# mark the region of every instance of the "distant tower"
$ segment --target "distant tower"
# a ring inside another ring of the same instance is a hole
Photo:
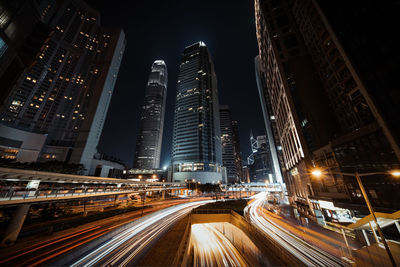
[[[254,138],[252,132],[250,135],[250,141],[252,153],[249,155],[247,159],[248,165],[250,165],[254,163],[254,153],[258,152],[257,151],[258,146],[257,141],[258,140]]]
[[[206,46],[203,42],[199,42],[185,48],[180,66],[178,80],[174,121],[173,148],[173,177],[174,181],[185,181],[185,179],[194,179],[202,183],[215,183],[222,180],[221,166],[222,164],[221,141],[219,109],[217,82],[213,64],[210,55]]]
[[[235,164],[237,176],[239,180],[240,181],[244,181],[243,167],[242,162],[241,152],[240,145],[240,138],[238,126],[238,121],[234,120],[233,119],[232,124],[233,141],[234,149]]]
[[[146,89],[144,102],[140,119],[140,126],[137,138],[134,162],[132,167],[137,168],[152,169],[160,167],[160,161],[163,131],[167,90],[167,68],[165,62],[162,60],[156,60],[152,65]]]
[[[227,183],[233,183],[238,182],[238,178],[237,173],[235,162],[235,157],[233,131],[232,119],[230,110],[228,105],[220,106],[220,116],[221,132],[222,154],[223,165],[227,170]]]

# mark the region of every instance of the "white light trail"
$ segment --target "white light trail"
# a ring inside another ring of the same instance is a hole
[[[249,216],[251,223],[267,235],[271,237],[290,253],[307,266],[343,266],[341,260],[318,248],[302,240],[266,218],[263,214],[262,207],[266,199],[267,193],[263,192],[256,195],[252,203],[245,208],[245,214]]]
[[[124,266],[128,265],[147,245],[158,238],[160,234],[165,232],[176,222],[191,211],[195,207],[214,201],[210,200],[205,201],[191,202],[182,204],[159,211],[148,215],[138,220],[130,227],[117,234],[97,247],[86,255],[70,265],[71,267],[84,266],[109,266],[113,265]]]

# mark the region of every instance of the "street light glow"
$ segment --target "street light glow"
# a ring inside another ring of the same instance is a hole
[[[395,177],[400,177],[400,170],[395,170],[391,172],[391,175]]]
[[[312,175],[316,177],[320,177],[322,174],[321,170],[317,169],[315,169],[311,172],[312,174]]]

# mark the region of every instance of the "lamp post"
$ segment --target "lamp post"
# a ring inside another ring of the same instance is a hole
[[[385,249],[389,257],[392,266],[396,266],[396,264],[392,254],[388,245],[381,229],[378,223],[372,206],[370,202],[367,194],[361,180],[361,176],[369,176],[379,174],[389,174],[385,172],[362,173],[361,174],[357,172],[353,173],[347,173],[337,172],[331,171],[332,174],[336,174],[348,176],[355,176],[362,193],[362,195],[366,203],[370,213],[372,216],[378,231],[378,233],[385,247]],[[315,169],[311,172],[314,177],[319,177],[323,174],[321,170],[317,169]],[[396,170],[397,171],[393,171],[389,172],[392,176],[396,177],[400,177],[400,171]]]

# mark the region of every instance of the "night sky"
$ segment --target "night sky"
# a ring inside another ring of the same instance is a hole
[[[178,70],[183,50],[187,46],[200,40],[205,42],[211,54],[217,75],[220,104],[228,104],[231,108],[233,119],[238,120],[241,140],[241,147],[243,159],[250,153],[249,135],[252,130],[255,136],[264,134],[264,126],[255,78],[254,67],[254,58],[258,53],[255,30],[254,11],[254,1],[250,0],[225,1],[207,0],[197,1],[193,0],[177,1],[110,1],[87,0],[87,3],[100,12],[101,16],[101,24],[106,27],[112,27],[123,28],[126,34],[127,44],[108,114],[99,146],[99,150],[107,154],[122,159],[130,168],[132,164],[139,122],[138,122],[146,84],[151,65],[154,60],[162,59],[166,62],[168,70],[167,106],[166,111],[162,153],[161,166],[167,165],[170,161],[172,144],[173,112],[175,101]]]

